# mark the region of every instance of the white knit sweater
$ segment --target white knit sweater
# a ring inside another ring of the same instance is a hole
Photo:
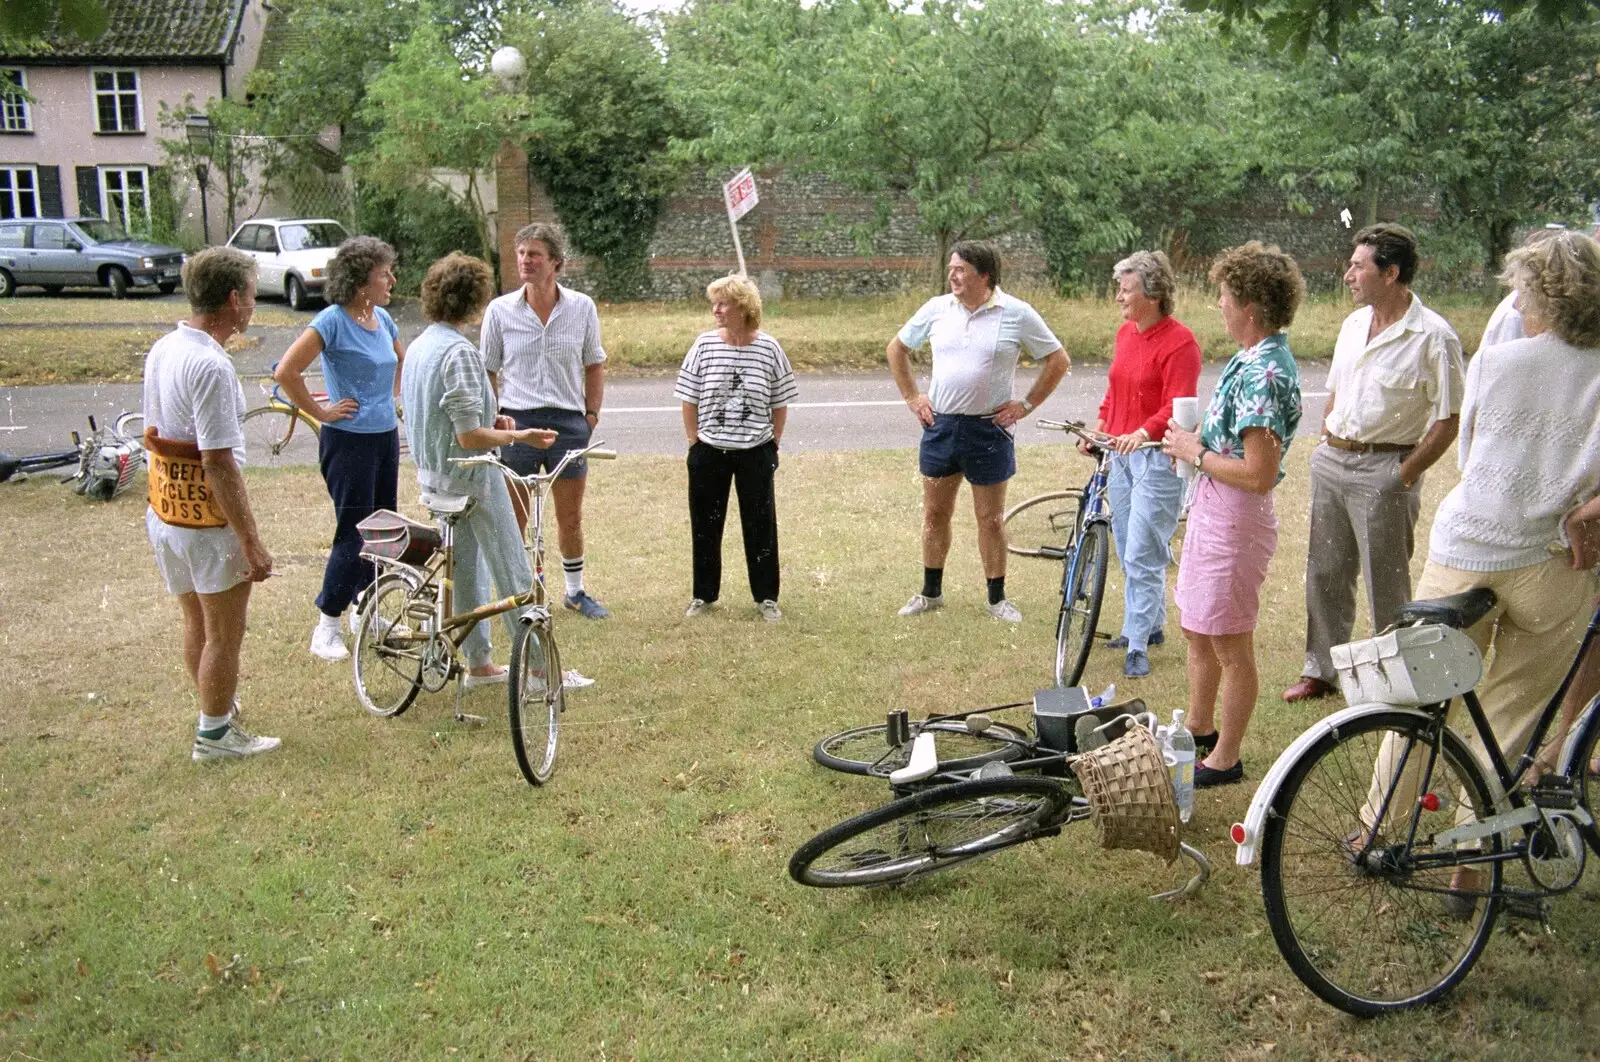
[[[1429,557],[1435,563],[1472,572],[1502,571],[1539,564],[1552,558],[1551,546],[1565,543],[1562,525],[1567,514],[1600,492],[1600,349],[1579,349],[1549,333],[1479,350],[1467,370],[1458,444],[1462,479],[1441,504],[1432,527]]]

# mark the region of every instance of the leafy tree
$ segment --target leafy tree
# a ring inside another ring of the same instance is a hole
[[[1183,0],[1184,7],[1192,11],[1213,11],[1221,16],[1225,26],[1241,23],[1260,26],[1275,48],[1290,47],[1298,55],[1304,55],[1314,43],[1335,54],[1341,50],[1341,35],[1345,28],[1383,11],[1383,0]],[[1600,19],[1600,0],[1496,0],[1492,4],[1484,2],[1464,4],[1462,10],[1491,21],[1529,11],[1544,25],[1560,29],[1578,26]]]
[[[225,241],[236,227],[239,215],[248,218],[256,214],[269,191],[277,152],[274,142],[250,134],[255,127],[255,117],[248,106],[230,99],[216,98],[209,101],[203,112],[211,122],[215,140],[209,154],[201,156],[189,142],[185,133],[185,120],[191,114],[202,112],[191,96],[185,96],[183,103],[174,109],[163,102],[159,110],[159,125],[173,135],[159,140],[162,150],[174,168],[190,175],[202,161],[208,168],[208,183],[222,191],[225,213],[221,238]]]

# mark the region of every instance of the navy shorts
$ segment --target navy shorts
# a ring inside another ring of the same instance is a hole
[[[557,431],[557,439],[547,450],[516,443],[503,450],[503,461],[521,476],[547,471],[555,466],[568,451],[589,445],[591,429],[584,413],[553,407],[542,407],[529,410],[500,409],[500,414],[512,417],[518,429],[535,428]],[[583,478],[587,473],[587,458],[580,458],[568,465],[559,478],[564,480]]]
[[[988,486],[1008,481],[1016,472],[1014,442],[1011,433],[995,424],[991,416],[935,413],[934,425],[924,426],[919,455],[919,469],[925,477],[940,478],[961,473],[974,486]]]

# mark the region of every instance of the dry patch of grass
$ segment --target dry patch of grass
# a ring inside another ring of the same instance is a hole
[[[24,295],[0,302],[0,325],[56,325],[66,322],[97,325],[155,326],[164,331],[170,329],[174,321],[187,315],[187,303],[152,298],[136,294],[120,301],[86,292],[59,297]],[[253,319],[254,324],[261,327],[302,325],[310,318],[282,307],[263,303],[258,306]]]
[[[1589,1057],[1600,1020],[1592,973],[1600,951],[1593,882],[1556,904],[1556,935],[1499,933],[1467,983],[1444,1006],[1377,1023],[1349,1020],[1312,999],[1281,962],[1263,918],[1256,871],[1233,866],[1225,830],[1246,808],[1249,785],[1202,794],[1191,836],[1217,863],[1215,879],[1196,901],[1173,908],[1143,898],[1183,872],[1141,854],[1100,852],[1086,827],[892,892],[816,892],[787,881],[787,856],[816,830],[887,799],[887,786],[819,769],[808,754],[816,738],[903,705],[915,713],[1023,699],[1048,680],[1057,571],[1048,563],[1013,560],[1010,588],[1027,619],[1013,628],[987,619],[972,524],[964,497],[947,579],[948,609],[912,622],[893,615],[918,582],[919,481],[909,452],[786,455],[780,477],[785,621],[763,624],[748,601],[731,528],[721,607],[688,621],[689,553],[681,460],[632,456],[594,468],[587,502],[589,585],[615,612],[607,624],[557,617],[563,661],[600,681],[571,699],[556,777],[539,791],[524,785],[512,760],[499,690],[474,690],[466,707],[492,719],[482,730],[455,726],[449,696],[424,696],[400,719],[371,720],[356,705],[348,666],[324,666],[305,652],[332,514],[314,469],[250,473],[251,494],[281,574],[255,590],[240,695],[255,728],[284,738],[283,750],[255,763],[194,765],[187,758],[195,711],[173,635],[178,617],[151,567],[138,498],[88,504],[47,479],[0,489],[0,685],[8,691],[0,741],[0,1054],[46,1058],[132,1054],[411,1057],[1160,1058]],[[1323,706],[1285,706],[1276,696],[1301,667],[1307,447],[1296,445],[1278,503],[1283,525],[1259,631],[1263,697],[1244,755],[1252,781]],[[1085,462],[1056,446],[1024,449],[1015,496],[1084,476]],[[1174,636],[1137,692],[1164,713],[1183,703],[1182,650]],[[1098,687],[1120,674],[1116,653],[1096,653],[1085,682]],[[1112,585],[1106,627],[1120,622],[1120,585]],[[1450,477],[1438,475],[1427,493],[1430,513]],[[415,487],[404,474],[401,497],[415,515]]]
[[[0,386],[44,384],[138,382],[142,379],[144,355],[165,330],[140,328],[70,329],[40,327],[0,331]]]

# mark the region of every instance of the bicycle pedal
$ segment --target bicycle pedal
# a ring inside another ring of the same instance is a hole
[[[1548,899],[1538,896],[1523,896],[1514,895],[1505,897],[1504,912],[1507,918],[1540,923],[1547,932],[1553,932],[1548,924],[1551,911],[1551,905]]]
[[[455,715],[455,721],[464,725],[473,726],[483,725],[487,721],[486,717],[458,711]]]

